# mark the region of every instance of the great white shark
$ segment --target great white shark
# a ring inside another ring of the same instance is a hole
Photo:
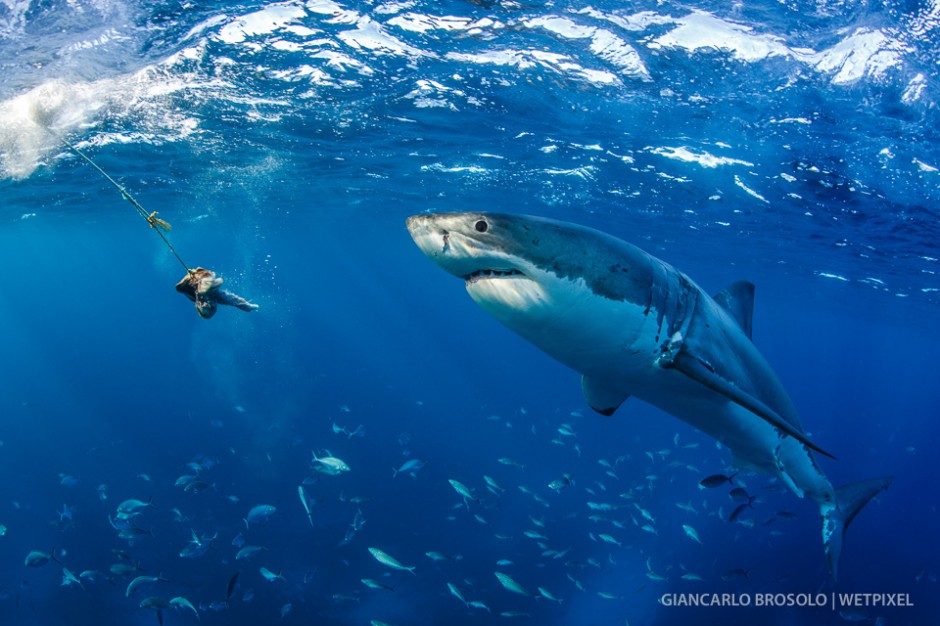
[[[682,272],[637,247],[600,231],[568,223],[530,216],[493,213],[418,214],[407,219],[408,231],[422,252],[446,271],[464,280],[470,297],[500,322],[582,376],[582,391],[591,408],[609,416],[631,395],[672,414],[719,441],[733,453],[733,465],[777,476],[796,496],[814,501],[822,514],[822,538],[829,570],[835,579],[845,531],[858,512],[894,479],[889,476],[833,487],[814,455],[832,456],[808,438],[792,402],[776,374],[751,341],[754,285],[738,281],[712,298]]]

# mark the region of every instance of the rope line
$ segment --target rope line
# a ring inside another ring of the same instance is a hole
[[[157,211],[148,213],[136,199],[122,186],[89,157],[66,139],[57,135],[50,129],[45,129],[58,139],[70,150],[90,165],[118,190],[123,198],[132,204],[142,218],[146,220],[151,227],[190,276],[195,272],[185,263],[164,234],[163,230],[170,230],[170,223],[157,217]]]

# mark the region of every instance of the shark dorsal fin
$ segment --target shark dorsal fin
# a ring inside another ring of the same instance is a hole
[[[754,295],[755,285],[747,281],[739,281],[729,285],[726,289],[714,296],[714,300],[736,320],[742,330],[749,339],[751,338]]]

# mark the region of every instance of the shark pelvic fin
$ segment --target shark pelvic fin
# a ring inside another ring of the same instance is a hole
[[[660,364],[664,367],[671,367],[692,379],[702,384],[753,413],[773,426],[783,433],[799,441],[809,448],[825,456],[835,459],[833,455],[827,452],[809,440],[807,436],[798,430],[775,411],[760,400],[754,397],[715,374],[712,369],[699,359],[688,354],[684,350],[680,349],[670,355],[670,359],[661,359]]]
[[[601,414],[608,416],[612,415],[629,396],[623,392],[602,381],[586,376],[582,376],[582,389],[584,397],[593,410]]]
[[[828,566],[833,579],[837,578],[838,564],[845,532],[851,522],[861,509],[876,495],[890,485],[894,478],[893,476],[879,478],[851,483],[835,489],[835,502],[825,502],[820,504],[822,519],[822,537]]]
[[[751,338],[755,285],[747,281],[740,281],[730,284],[726,289],[714,296],[714,300],[735,319],[742,330],[749,339]]]

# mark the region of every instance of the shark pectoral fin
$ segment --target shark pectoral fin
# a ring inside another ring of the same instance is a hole
[[[604,415],[611,416],[629,396],[629,395],[607,383],[584,375],[582,378],[582,389],[584,397],[593,410]]]
[[[688,377],[702,384],[753,413],[787,435],[792,437],[811,449],[823,455],[835,459],[833,455],[820,448],[790,424],[775,411],[760,400],[743,391],[717,375],[699,359],[679,350],[665,366],[674,368]]]
[[[725,290],[714,296],[714,300],[734,318],[747,337],[751,339],[754,293],[755,288],[752,282],[738,281],[728,286]]]

